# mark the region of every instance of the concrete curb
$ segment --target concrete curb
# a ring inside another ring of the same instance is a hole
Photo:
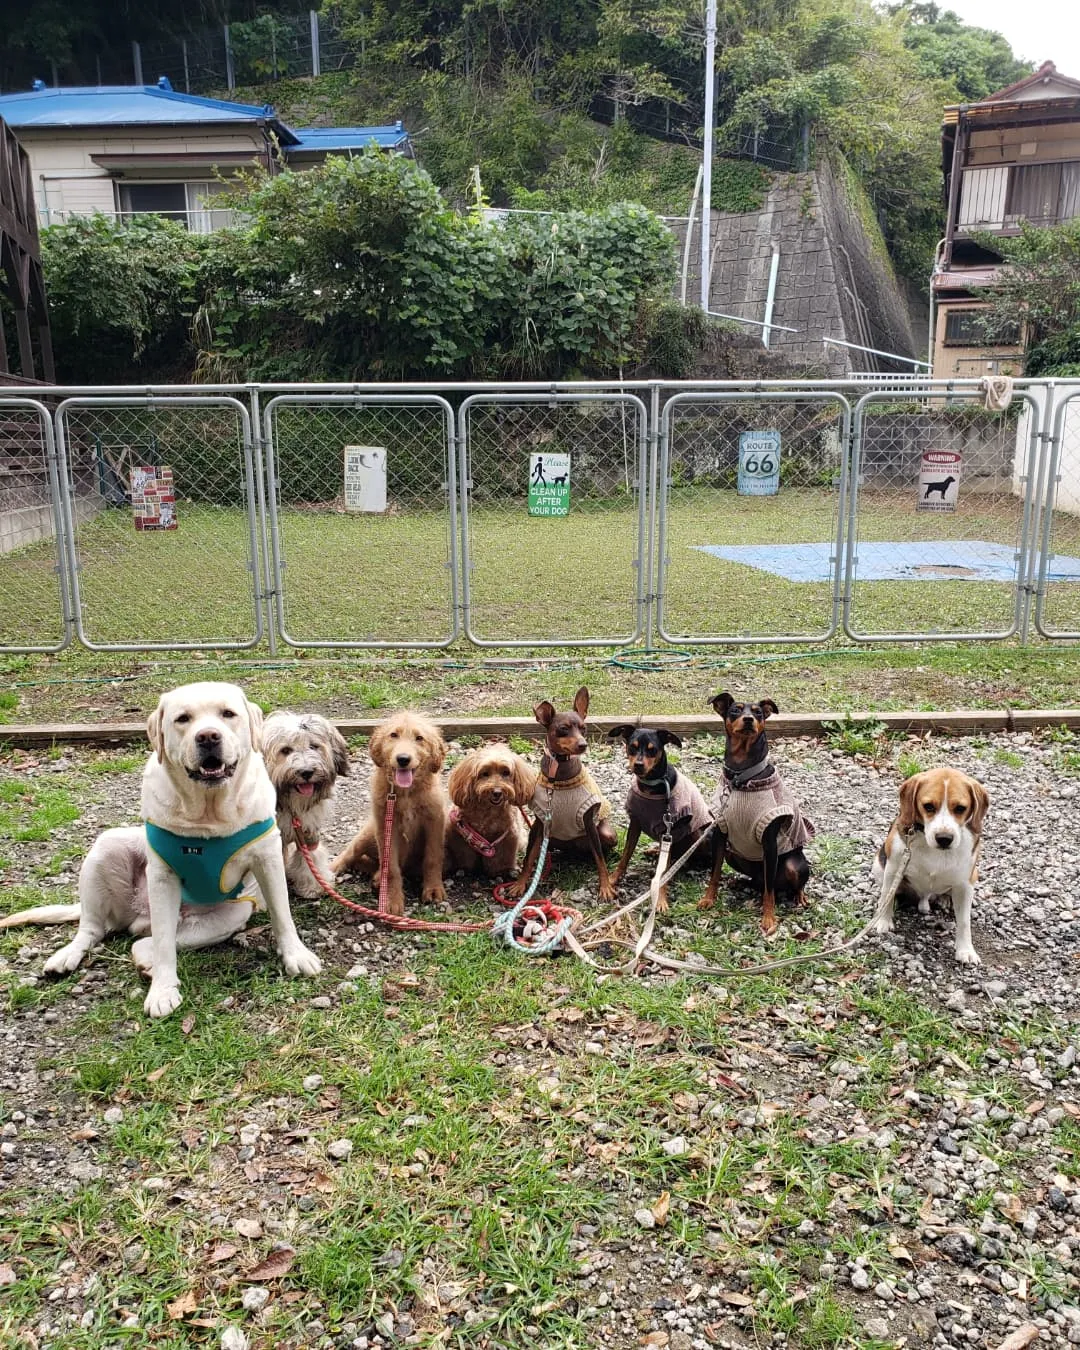
[[[1027,732],[1055,725],[1080,730],[1080,709],[1021,710],[1011,709],[979,709],[944,712],[915,711],[843,714],[834,712],[779,714],[768,721],[770,739],[823,735],[828,723],[877,723],[893,733],[968,735],[993,732]],[[0,745],[28,747],[58,744],[105,745],[146,741],[145,724],[141,722],[89,724],[22,724],[0,725]],[[537,740],[543,731],[532,717],[450,717],[431,719],[450,740],[467,734],[491,737],[519,736]],[[614,725],[662,725],[679,735],[721,734],[721,719],[710,713],[701,715],[649,716],[600,716],[589,720],[591,731],[602,736]],[[368,735],[384,718],[334,719],[345,737]]]

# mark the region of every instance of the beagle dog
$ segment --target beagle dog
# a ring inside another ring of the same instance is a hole
[[[956,768],[941,767],[909,777],[900,787],[900,810],[874,862],[872,876],[882,883],[880,910],[871,930],[882,935],[894,929],[893,909],[898,888],[917,898],[920,913],[930,913],[930,896],[950,894],[956,923],[955,956],[958,963],[974,965],[981,963],[971,940],[971,909],[983,820],[989,805],[989,796],[982,784]]]

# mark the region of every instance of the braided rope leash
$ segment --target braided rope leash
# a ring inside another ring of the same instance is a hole
[[[382,916],[388,913],[389,862],[393,824],[396,802],[396,794],[391,786],[386,797],[382,846],[380,854],[380,881],[378,893],[378,911]]]
[[[506,944],[519,953],[533,956],[550,954],[564,946],[573,925],[581,916],[579,911],[547,901],[534,902],[533,898],[542,880],[549,848],[554,789],[549,786],[547,805],[542,819],[543,833],[534,874],[525,892],[511,908],[496,917],[492,926],[493,937],[501,937]],[[496,887],[495,896],[502,904],[501,888]],[[519,922],[523,925],[520,938],[515,930]]]

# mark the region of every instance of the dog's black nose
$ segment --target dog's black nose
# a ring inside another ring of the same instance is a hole
[[[306,782],[311,780],[314,775],[314,770],[310,769],[301,771],[300,777]]]
[[[396,762],[400,767],[405,768],[409,766],[410,762],[410,756],[406,753],[399,753],[396,757]]]
[[[953,836],[949,834],[939,833],[935,835],[935,839],[938,846],[943,849],[949,849],[953,842]]]
[[[492,801],[496,803],[501,802],[503,795],[503,789],[497,788],[492,790],[491,797]]]
[[[221,744],[221,733],[213,729],[208,729],[196,733],[195,740],[199,746],[216,746]]]

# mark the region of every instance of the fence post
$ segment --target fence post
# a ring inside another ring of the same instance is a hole
[[[639,571],[644,599],[643,633],[645,650],[651,650],[653,642],[657,568],[655,547],[657,506],[659,429],[660,415],[660,388],[658,382],[653,382],[650,391],[647,466],[648,484],[647,489],[648,515],[646,548],[639,564]]]
[[[252,386],[250,392],[252,415],[252,435],[255,482],[259,521],[259,541],[262,559],[261,585],[263,596],[269,652],[271,656],[277,655],[277,578],[270,547],[267,521],[268,517],[266,483],[266,447],[258,386]],[[259,569],[259,558],[252,559],[253,568]],[[256,569],[256,577],[259,582],[259,573]]]
[[[144,81],[141,54],[141,44],[137,41],[132,40],[132,52],[134,79],[135,85],[143,85]]]
[[[312,76],[317,78],[321,73],[320,32],[318,11],[311,9],[309,13],[311,44],[311,56]]]
[[[186,39],[182,39],[181,43],[184,78],[185,93],[190,94],[190,75],[188,49],[188,45]]]
[[[231,45],[229,24],[224,24],[223,28],[226,68],[226,79],[227,87],[230,91],[234,89],[236,84],[235,75],[234,57]]]

